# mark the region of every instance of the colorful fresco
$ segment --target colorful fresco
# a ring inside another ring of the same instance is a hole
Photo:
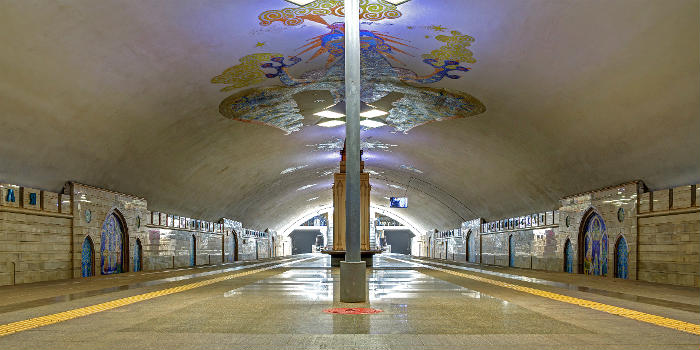
[[[473,58],[473,52],[466,48],[469,47],[474,40],[474,38],[470,36],[461,34],[459,31],[451,31],[451,36],[441,35],[436,36],[435,39],[446,44],[439,48],[430,52],[431,53],[422,55],[423,59],[431,59],[438,62],[443,61],[457,61],[461,63],[476,63],[476,59]]]
[[[584,274],[593,275],[606,276],[608,267],[607,262],[608,244],[608,240],[605,223],[601,216],[594,212],[588,219],[584,226]]]
[[[332,15],[338,17],[344,17],[344,0],[318,0],[303,6],[265,11],[258,16],[261,26],[268,26],[275,22],[280,22],[287,26],[296,26],[302,24],[307,20],[325,24],[325,20],[321,17]],[[396,6],[384,0],[360,0],[360,20],[374,21],[378,21],[386,19],[394,19],[399,17],[403,14],[398,10]]]
[[[342,1],[320,0],[305,6],[280,10],[267,11],[260,15],[260,24],[266,26],[278,21],[288,25],[297,25],[308,19],[321,24],[328,28],[326,32],[307,40],[293,56],[264,53],[248,55],[240,59],[240,63],[231,67],[210,81],[215,84],[227,84],[221,91],[227,91],[263,83],[265,77],[283,85],[253,88],[235,93],[222,101],[219,107],[220,113],[230,119],[273,126],[289,134],[314,123],[319,117],[312,117],[314,112],[344,100],[344,22],[329,23],[322,17],[327,15],[342,17]],[[422,56],[422,63],[431,68],[430,74],[421,75],[405,67],[403,60],[417,56],[411,52],[417,49],[397,36],[361,28],[361,100],[389,112],[385,123],[402,132],[406,132],[412,128],[429,122],[468,117],[485,112],[485,105],[465,92],[417,86],[436,83],[444,79],[460,79],[458,72],[467,72],[472,69],[463,65],[477,62],[468,48],[475,39],[454,30],[448,35],[438,35],[434,38],[443,45]],[[365,19],[378,20],[400,15],[395,6],[383,0],[375,1],[363,0],[361,6]],[[325,67],[294,75],[289,71],[307,56],[306,62],[325,56]],[[329,92],[333,100],[321,106],[304,99],[305,93],[322,91]]]
[[[122,262],[124,233],[121,222],[115,214],[110,214],[103,223],[101,231],[101,274],[105,275],[123,272],[123,266]]]
[[[615,253],[615,277],[624,279],[628,279],[628,248],[625,237],[620,237],[617,243]]]
[[[230,91],[236,89],[264,82],[266,79],[266,75],[260,68],[262,62],[270,61],[273,57],[279,57],[283,54],[273,53],[258,53],[245,56],[238,60],[240,63],[225,70],[222,74],[218,75],[211,79],[211,83],[218,84],[225,84],[229,85],[221,89],[222,92]]]
[[[88,237],[86,237],[82,245],[81,254],[81,277],[89,277],[94,275],[94,266],[93,249],[93,245],[92,240]]]
[[[509,250],[508,248],[509,260],[509,266],[514,268],[515,264],[515,242],[512,235],[510,235],[508,239],[508,244]]]
[[[565,271],[565,272],[569,273],[573,273],[574,271],[574,256],[571,242],[568,238],[565,243],[564,249]]]
[[[142,249],[141,240],[137,239],[135,244],[133,256],[133,271],[138,272],[138,271],[142,271]]]

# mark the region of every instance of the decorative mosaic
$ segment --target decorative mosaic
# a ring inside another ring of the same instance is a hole
[[[615,267],[616,271],[615,273],[615,277],[624,279],[628,279],[628,249],[626,241],[624,237],[620,237],[617,244],[615,252]]]
[[[295,26],[303,23],[308,20],[324,24],[328,23],[321,17],[332,15],[338,17],[344,17],[344,0],[318,0],[304,6],[291,8],[286,8],[279,10],[269,10],[262,13],[258,16],[261,26],[268,26],[275,22],[280,22],[288,26]],[[402,14],[395,5],[383,0],[360,0],[360,20],[377,21],[387,19],[394,19],[400,17]]]
[[[93,266],[93,247],[91,239],[88,237],[86,237],[82,245],[81,254],[81,277],[89,277],[94,275]]]
[[[123,272],[122,267],[123,233],[122,224],[115,214],[110,214],[103,223],[101,231],[101,274],[105,275]]]
[[[593,213],[585,223],[584,240],[584,274],[606,276],[608,267],[607,264],[608,240],[605,223],[602,217],[597,213]]]
[[[485,106],[477,99],[463,92],[417,86],[413,84],[432,84],[446,78],[453,79],[461,78],[456,72],[466,72],[471,69],[461,65],[461,59],[468,63],[475,62],[470,51],[466,49],[473,39],[456,31],[450,36],[437,36],[445,45],[429,54],[422,61],[433,69],[429,75],[420,76],[412,70],[396,66],[402,62],[397,58],[398,54],[408,55],[409,45],[400,38],[383,33],[361,29],[361,101],[370,104],[387,104],[383,108],[390,113],[386,118],[387,124],[397,131],[406,132],[412,128],[429,122],[473,116],[485,112]],[[264,124],[276,127],[288,134],[300,130],[304,125],[304,117],[294,97],[303,92],[312,91],[328,91],[336,103],[344,100],[344,23],[334,23],[327,26],[328,32],[308,40],[295,55],[287,57],[281,55],[270,58],[255,68],[253,64],[241,66],[254,72],[244,72],[257,82],[263,74],[269,79],[278,79],[284,86],[253,88],[236,93],[223,100],[219,107],[220,114],[231,119],[247,122]],[[326,56],[326,66],[293,77],[288,70],[302,61],[300,56],[311,52],[309,61],[321,56]],[[223,89],[231,89],[246,82],[238,81],[229,70],[211,80],[215,83],[232,84]],[[399,96],[395,99],[383,100],[392,96]],[[240,69],[235,66],[228,70]]]
[[[474,38],[468,35],[464,35],[454,29],[451,33],[451,36],[441,35],[436,36],[435,39],[446,44],[445,45],[422,56],[425,59],[431,59],[437,62],[452,61],[457,61],[462,64],[467,63],[476,63],[476,59],[473,58],[473,53],[468,48],[474,40]]]
[[[574,256],[571,241],[567,238],[564,249],[565,268],[565,272],[569,273],[573,273],[574,271]]]
[[[222,92],[228,91],[264,82],[266,79],[265,73],[259,68],[262,62],[270,61],[272,57],[279,57],[283,54],[275,53],[258,53],[247,55],[239,59],[240,64],[231,67],[225,70],[222,74],[218,75],[211,79],[211,83],[218,84],[226,84],[229,85],[221,89]]]

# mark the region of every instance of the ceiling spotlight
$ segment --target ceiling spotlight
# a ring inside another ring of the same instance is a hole
[[[387,112],[377,109],[371,109],[371,110],[364,112],[360,113],[360,116],[366,118],[373,118],[382,116],[388,114]]]
[[[316,125],[323,127],[334,127],[338,126],[343,125],[345,124],[345,120],[344,116],[340,118],[323,118],[316,123]]]
[[[304,6],[317,0],[285,0],[291,3],[295,4],[299,6]],[[392,2],[393,4],[393,0],[388,2]]]
[[[365,119],[360,121],[360,125],[366,127],[371,128],[375,128],[380,127],[386,125],[386,123],[377,118],[378,119]]]
[[[321,111],[314,113],[315,116],[318,116],[322,118],[315,124],[324,127],[334,127],[342,125],[346,123],[346,118],[345,114],[346,108],[345,102],[342,101]],[[360,104],[360,116],[361,118],[360,125],[369,128],[374,128],[386,125],[386,121],[380,117],[388,114],[388,113],[366,103],[362,102]]]

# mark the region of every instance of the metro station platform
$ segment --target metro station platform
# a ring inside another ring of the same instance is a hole
[[[598,282],[573,275],[450,263],[384,253],[375,257],[375,265],[368,274],[370,303],[346,304],[338,302],[338,269],[330,267],[330,256],[317,254],[290,256],[259,261],[153,272],[147,272],[0,287],[0,349],[74,349],[157,348],[188,349],[562,349],[696,349],[700,343],[700,294],[697,288],[667,286],[632,281]],[[369,315],[325,314],[324,309],[339,307],[370,307],[383,312]]]

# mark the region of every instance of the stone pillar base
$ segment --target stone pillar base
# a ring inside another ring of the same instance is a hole
[[[353,303],[361,303],[367,301],[368,287],[366,276],[366,265],[365,261],[355,262],[340,261],[340,302]]]

